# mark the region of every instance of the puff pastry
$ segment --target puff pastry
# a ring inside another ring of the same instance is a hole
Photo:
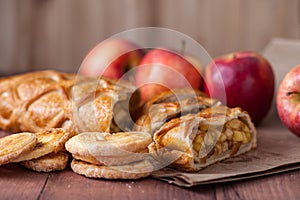
[[[68,162],[68,158],[69,158],[68,154],[67,154],[63,152],[59,152],[57,153],[51,153],[42,157],[31,160],[24,161],[20,162],[21,165],[26,168],[34,171],[41,172],[45,172],[60,171],[66,169]]]
[[[73,137],[65,143],[66,150],[72,154],[73,158],[97,165],[105,165],[109,166],[127,164],[136,161],[147,159],[149,156],[147,147],[152,141],[152,137],[150,134],[143,132],[123,132],[111,134],[96,132],[86,132],[80,134]]]
[[[24,133],[13,134],[0,138],[0,166],[11,162],[15,159],[33,150],[38,142],[38,140],[35,134],[33,133],[24,132]]]
[[[200,91],[194,90],[181,89],[175,92],[177,93],[166,92],[158,96],[153,98],[153,99],[146,103],[144,110],[144,114],[139,117],[134,126],[134,131],[142,131],[147,132],[152,134],[156,131],[165,123],[171,119],[183,115],[190,113],[196,113],[203,109],[215,106],[221,105],[221,102],[215,99],[210,98]]]
[[[154,141],[148,147],[151,154],[165,166],[170,164],[171,167],[181,170],[194,172],[224,159],[244,153],[256,147],[256,130],[247,112],[243,111],[239,108],[230,108],[223,106],[214,107],[205,109],[196,114],[188,114],[178,118],[175,118],[164,124],[159,130],[155,132],[153,137]]]
[[[128,111],[132,106],[137,105],[138,98],[133,98],[129,101],[130,96],[136,88],[132,84],[101,78],[94,78],[80,77],[73,74],[60,73],[55,71],[39,71],[0,79],[0,129],[7,131],[18,132],[22,131],[37,132],[44,129],[62,127],[77,132],[88,131],[115,132],[126,129],[130,129],[133,124],[129,115]]]
[[[149,110],[149,107],[150,109],[152,105],[162,103],[174,102],[189,98],[199,96],[207,97],[207,95],[203,92],[199,90],[187,88],[180,88],[178,89],[174,89],[165,91],[160,94],[155,96],[146,102],[143,109],[145,113],[145,111]]]
[[[150,162],[146,160],[136,162],[128,164],[115,166],[109,166],[95,165],[82,161],[74,159],[73,159],[71,163],[71,169],[76,173],[90,178],[113,179],[136,179],[143,178],[149,176],[151,171],[154,171]]]

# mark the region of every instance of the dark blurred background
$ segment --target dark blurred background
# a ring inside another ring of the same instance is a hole
[[[0,0],[0,74],[4,75],[34,70],[47,69],[53,69],[68,72],[77,72],[84,57],[91,48],[103,40],[119,32],[138,27],[157,26],[177,30],[191,37],[204,46],[211,56],[216,56],[234,51],[245,50],[261,51],[264,46],[274,37],[278,37],[300,39],[300,0],[225,0],[221,1],[217,0]]]

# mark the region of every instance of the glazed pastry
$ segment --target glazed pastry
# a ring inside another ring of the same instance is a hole
[[[143,109],[145,113],[151,106],[156,104],[165,103],[174,102],[189,98],[199,96],[207,97],[207,95],[203,92],[199,90],[187,88],[182,88],[178,89],[168,90],[156,96],[155,96],[145,103],[145,104]]]
[[[77,135],[73,137],[65,143],[66,150],[72,154],[73,158],[97,165],[105,165],[109,166],[126,164],[146,159],[149,157],[148,150],[147,146],[152,142],[152,136],[145,132],[123,132],[111,134],[106,133],[94,132],[86,132]]]
[[[51,153],[57,153],[64,150],[65,143],[73,136],[73,133],[69,132],[64,129],[60,128],[53,128],[49,129],[46,129],[42,131],[35,133],[35,134],[37,138],[37,143],[35,147],[29,152],[28,153],[24,153],[20,156],[11,162],[18,162],[31,160],[39,158]]]
[[[45,172],[60,171],[66,169],[68,162],[68,158],[69,158],[68,154],[67,154],[63,152],[59,152],[57,153],[51,153],[46,155],[42,157],[31,160],[25,161],[20,162],[21,165],[26,168],[38,172]]]
[[[146,160],[136,162],[128,164],[115,166],[109,166],[95,165],[82,161],[74,159],[73,159],[71,163],[71,169],[76,173],[85,176],[89,178],[106,179],[137,179],[146,177],[150,175],[150,172],[152,172],[153,168],[150,162]]]
[[[34,149],[38,142],[38,140],[35,134],[33,133],[24,132],[22,133],[14,134],[3,137],[0,138],[0,166],[11,162],[24,154],[30,152]]]
[[[136,122],[134,126],[134,131],[143,131],[152,134],[156,131],[165,123],[171,119],[190,113],[196,113],[203,109],[221,105],[220,101],[208,97],[200,91],[198,92],[189,90],[188,94],[184,92],[180,93],[176,96],[169,93],[164,93],[164,94],[154,98],[154,100],[150,100],[146,105],[144,110],[144,114],[140,116],[140,118]]]
[[[188,114],[179,118],[175,118],[164,124],[153,136],[154,142],[149,145],[149,150],[152,155],[164,165],[169,165],[174,168],[181,170],[194,172],[224,159],[239,155],[248,151],[256,147],[256,130],[247,112],[243,111],[239,108],[230,108],[223,106],[214,107],[205,109],[196,114]]]
[[[80,77],[73,74],[68,74],[51,71],[39,71],[0,79],[0,129],[7,131],[18,132],[22,131],[37,132],[44,129],[62,127],[77,132],[87,131],[116,132],[122,129],[130,129],[133,123],[128,112],[128,104],[133,105],[137,105],[138,98],[133,97],[129,103],[129,98],[135,89],[134,86],[126,82],[117,82],[112,80],[101,78],[102,79],[94,78]]]
[[[71,168],[75,173],[83,175],[87,177],[95,178],[118,179],[134,179],[148,176],[154,169],[150,160],[151,158],[148,152],[147,146],[152,142],[152,138],[150,134],[142,132],[122,132],[113,134],[96,132],[87,132],[76,135],[65,144],[66,150],[72,154],[73,160],[71,164]]]

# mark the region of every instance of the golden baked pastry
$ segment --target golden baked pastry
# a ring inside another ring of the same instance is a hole
[[[112,166],[107,166],[95,165],[87,163],[86,162],[73,159],[71,163],[71,167],[74,172],[78,174],[83,175],[90,178],[94,178],[115,179],[137,179],[149,176],[151,171],[153,171],[151,163],[146,160],[132,163],[126,165]]]
[[[141,131],[148,132],[152,134],[156,131],[165,123],[171,119],[190,113],[196,113],[203,109],[215,106],[221,105],[220,101],[210,98],[201,93],[198,93],[202,95],[196,96],[189,96],[190,92],[186,95],[180,94],[183,96],[177,96],[182,100],[177,100],[172,96],[168,93],[164,93],[168,96],[166,99],[164,95],[161,95],[154,100],[150,100],[151,103],[146,103],[146,108],[143,115],[137,120],[134,126],[134,131]]]
[[[31,151],[36,145],[38,141],[36,135],[32,133],[23,132],[25,133],[21,133],[9,135],[2,138],[0,138],[0,165],[6,164]]]
[[[127,164],[135,161],[139,161],[145,159],[149,156],[147,147],[152,141],[152,137],[150,134],[143,132],[123,132],[111,134],[106,133],[94,132],[85,132],[87,133],[82,133],[73,137],[65,143],[66,150],[70,152],[75,159],[81,160],[90,163],[98,165],[105,165],[109,166]]]
[[[36,159],[25,161],[20,162],[21,165],[26,168],[35,171],[40,172],[44,172],[59,171],[63,170],[67,167],[68,161],[68,154],[61,152],[57,153],[52,153]]]
[[[180,88],[178,89],[174,89],[165,91],[155,96],[146,102],[143,109],[145,113],[145,111],[149,110],[150,107],[155,104],[164,103],[174,102],[189,98],[199,96],[207,97],[207,95],[203,92],[199,90],[187,88]]]
[[[96,78],[80,77],[73,74],[60,73],[55,71],[38,71],[29,73],[0,79],[0,129],[7,131],[18,132],[24,131],[35,132],[50,128],[56,128],[60,127],[69,129],[76,132],[90,131],[111,132],[116,132],[120,130],[129,129],[133,123],[128,112],[128,107],[138,105],[138,99],[137,95],[129,100],[130,96],[136,88],[127,82],[117,82],[109,79],[101,78]]]
[[[223,106],[214,107],[205,109],[196,114],[188,114],[179,118],[175,118],[164,124],[153,136],[154,142],[148,146],[150,153],[164,165],[169,165],[174,168],[185,171],[197,171],[221,160],[244,153],[256,147],[256,130],[247,112],[243,111],[239,108],[230,108]]]
[[[136,179],[148,176],[154,169],[151,163],[148,159],[149,155],[148,146],[152,141],[152,137],[150,134],[143,132],[121,132],[112,134],[96,132],[87,132],[76,135],[66,142],[66,150],[72,154],[73,160],[71,163],[71,167],[74,172],[81,175],[92,178],[119,179]]]
[[[57,153],[63,150],[66,142],[67,141],[73,136],[73,133],[65,130],[66,129],[60,128],[52,128],[50,129],[46,129],[42,131],[35,133],[38,142],[37,143],[33,150],[25,154],[23,154],[14,160],[13,161],[13,162],[17,162],[35,159],[46,155],[52,153]]]

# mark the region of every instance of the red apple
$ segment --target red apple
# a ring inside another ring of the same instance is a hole
[[[273,71],[271,66],[267,60],[257,53],[246,51],[241,52],[237,52],[225,55],[214,59],[213,62],[208,65],[205,71],[205,92],[211,97],[219,99],[230,107],[240,107],[248,112],[256,125],[260,123],[267,114],[270,109],[273,100],[275,80]]]
[[[141,51],[137,45],[124,39],[108,39],[93,47],[92,49],[86,56],[83,61],[80,68],[80,72],[81,74],[90,76],[101,75],[109,78],[118,79],[123,76],[126,71],[133,67],[137,66],[141,59],[143,55]]]
[[[140,64],[136,69],[135,78],[135,84],[139,88],[141,96],[141,102],[142,104],[154,96],[159,94],[164,91],[176,88],[192,88],[199,89],[201,82],[201,75],[198,68],[182,56],[176,53],[166,49],[161,49],[157,48],[151,50],[145,55]]]
[[[286,127],[295,134],[300,137],[300,65],[298,65],[287,73],[280,84],[277,94],[276,104],[277,108],[278,114],[281,120]]]

